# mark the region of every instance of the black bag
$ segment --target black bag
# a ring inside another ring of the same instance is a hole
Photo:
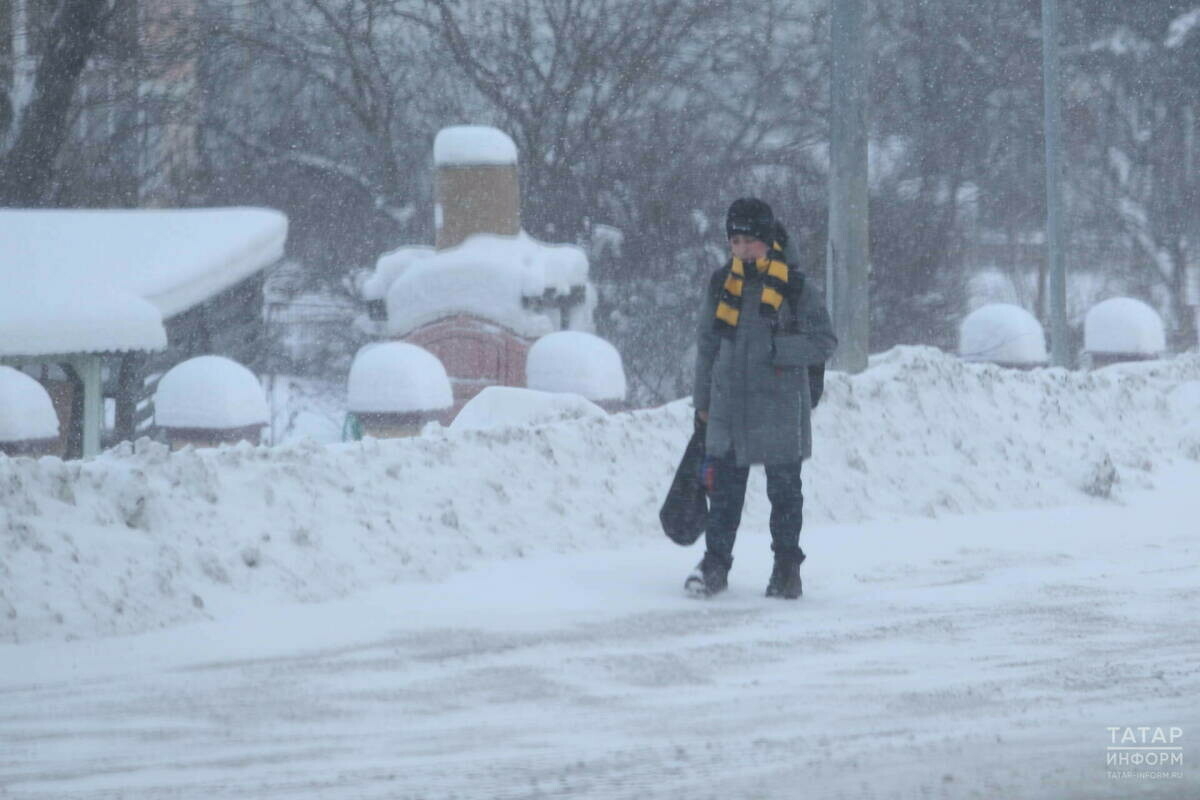
[[[685,450],[659,514],[661,524],[666,535],[674,542],[682,546],[690,546],[705,532],[708,510],[707,497],[703,486],[700,482],[699,473],[705,454],[705,425],[697,425]]]

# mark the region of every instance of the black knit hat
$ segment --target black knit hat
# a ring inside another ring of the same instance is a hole
[[[771,207],[765,202],[756,198],[739,198],[732,203],[727,213],[726,224],[727,238],[731,238],[736,234],[748,235],[770,244],[775,237],[775,220]]]

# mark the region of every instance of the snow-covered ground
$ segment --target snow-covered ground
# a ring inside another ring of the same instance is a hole
[[[671,545],[657,529],[656,511],[691,424],[687,405],[527,428],[433,432],[412,440],[169,453],[154,445],[81,463],[0,458],[0,681],[0,797],[309,797],[318,798],[1200,797],[1194,742],[1200,729],[1200,637],[1193,622],[1200,603],[1200,357],[1087,372],[1012,372],[962,362],[928,349],[901,349],[878,358],[863,376],[832,375],[816,421],[817,456],[806,467],[805,598],[793,604],[761,598],[770,563],[761,472],[754,474],[729,594],[707,602],[684,598],[681,581],[700,553]],[[1183,764],[1111,775],[1111,737],[1126,725],[1180,729]]]

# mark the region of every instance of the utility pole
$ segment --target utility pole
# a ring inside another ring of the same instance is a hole
[[[1193,255],[1186,267],[1185,280],[1185,303],[1193,309],[1194,327],[1198,352],[1200,352],[1200,254]],[[1193,251],[1200,250],[1200,244],[1193,246]],[[1200,232],[1198,233],[1196,242],[1200,243]]]
[[[1061,140],[1061,109],[1059,67],[1059,20],[1057,0],[1042,0],[1045,165],[1046,173],[1046,254],[1050,275],[1050,298],[1051,358],[1053,366],[1070,367],[1071,361],[1067,338],[1065,261],[1063,247]]]
[[[839,345],[830,365],[835,369],[855,373],[867,368],[869,333],[869,250],[868,233],[867,90],[865,10],[866,0],[830,0],[831,34],[831,111],[830,134],[829,219],[826,273],[827,302]]]

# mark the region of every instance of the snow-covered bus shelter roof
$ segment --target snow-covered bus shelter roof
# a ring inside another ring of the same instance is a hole
[[[21,365],[51,362],[71,364],[83,385],[82,454],[86,457],[99,452],[102,406],[102,353],[164,349],[167,343],[164,321],[229,289],[282,257],[288,219],[276,210],[249,208],[157,210],[0,210],[0,362]]]
[[[0,358],[113,351],[161,349],[167,343],[163,322],[233,286],[282,257],[288,220],[281,212],[256,207],[158,210],[0,210],[0,343]]]

